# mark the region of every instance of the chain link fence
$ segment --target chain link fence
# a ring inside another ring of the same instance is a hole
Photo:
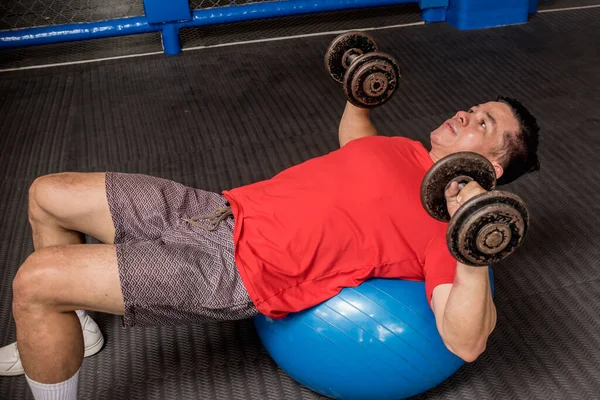
[[[0,30],[6,30],[22,28],[85,22],[91,22],[144,15],[143,0],[0,0]],[[194,10],[264,2],[277,0],[190,0],[190,9]]]
[[[257,3],[261,3],[269,1],[279,1],[277,0],[190,0],[190,6],[192,10],[211,8],[231,6],[232,5],[239,5]]]
[[[99,21],[118,18],[139,16],[144,14],[143,0],[0,0],[0,30],[63,24]]]

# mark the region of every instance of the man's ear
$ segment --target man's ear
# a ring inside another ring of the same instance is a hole
[[[504,171],[502,166],[497,162],[493,162],[492,164],[494,168],[496,174],[496,178],[497,180],[503,175]]]

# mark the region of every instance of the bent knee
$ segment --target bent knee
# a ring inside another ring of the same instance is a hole
[[[61,214],[71,212],[72,207],[64,206],[73,202],[73,199],[78,198],[82,191],[85,191],[92,187],[96,184],[100,177],[95,174],[65,172],[40,176],[34,180],[29,189],[29,204],[28,211],[30,222],[34,223],[43,221],[48,218],[60,219],[66,216]]]
[[[39,250],[31,254],[20,267],[12,283],[13,295],[13,306],[23,307],[29,305],[49,300],[53,291],[52,282],[56,281],[55,276],[60,272],[56,267],[58,264],[55,258],[57,249],[52,248],[48,248]]]
[[[30,220],[38,220],[45,215],[48,214],[48,206],[55,202],[57,202],[62,195],[61,191],[68,191],[69,181],[72,180],[68,177],[69,173],[58,173],[41,176],[35,179],[29,189],[29,206],[28,208]]]
[[[59,173],[44,175],[39,177],[34,180],[29,189],[29,202],[43,205],[49,201],[57,200],[57,197],[64,197],[81,179],[77,177],[78,173],[62,172],[64,173]]]

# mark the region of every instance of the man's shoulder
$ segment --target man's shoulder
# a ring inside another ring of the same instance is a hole
[[[423,145],[419,141],[405,137],[401,136],[387,136],[377,135],[375,136],[368,136],[352,140],[345,146],[352,145],[368,145],[381,147],[385,148],[392,147],[404,147],[414,149],[421,149],[424,151],[426,151]]]
[[[405,160],[412,160],[423,166],[425,170],[429,169],[433,163],[432,162],[428,151],[421,142],[413,139],[401,136],[379,136],[377,140],[374,144],[378,151],[393,153],[394,152],[399,153]]]

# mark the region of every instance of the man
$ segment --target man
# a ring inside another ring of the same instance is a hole
[[[22,373],[21,363],[36,400],[48,398],[51,393],[75,399],[81,359],[100,350],[104,339],[94,323],[81,309],[122,315],[124,326],[190,323],[195,321],[249,318],[261,312],[275,319],[315,305],[337,294],[343,287],[355,286],[372,277],[425,280],[427,294],[442,338],[449,349],[469,363],[483,352],[496,321],[487,268],[471,268],[451,258],[445,242],[446,225],[428,216],[420,204],[419,188],[426,171],[440,158],[459,151],[476,151],[491,160],[500,183],[507,183],[528,172],[540,169],[537,157],[538,128],[534,117],[517,100],[502,98],[459,112],[431,133],[431,152],[419,143],[402,137],[379,137],[367,111],[347,104],[339,128],[340,149],[287,169],[271,179],[216,194],[194,189],[166,180],[147,176],[110,173],[71,173],[42,176],[30,188],[29,213],[35,251],[22,265],[13,282],[13,311],[17,327],[17,343],[0,349],[0,367],[5,375]],[[450,216],[462,203],[484,190],[473,181],[459,191],[455,183],[445,192]],[[105,244],[84,245],[84,233]]]

